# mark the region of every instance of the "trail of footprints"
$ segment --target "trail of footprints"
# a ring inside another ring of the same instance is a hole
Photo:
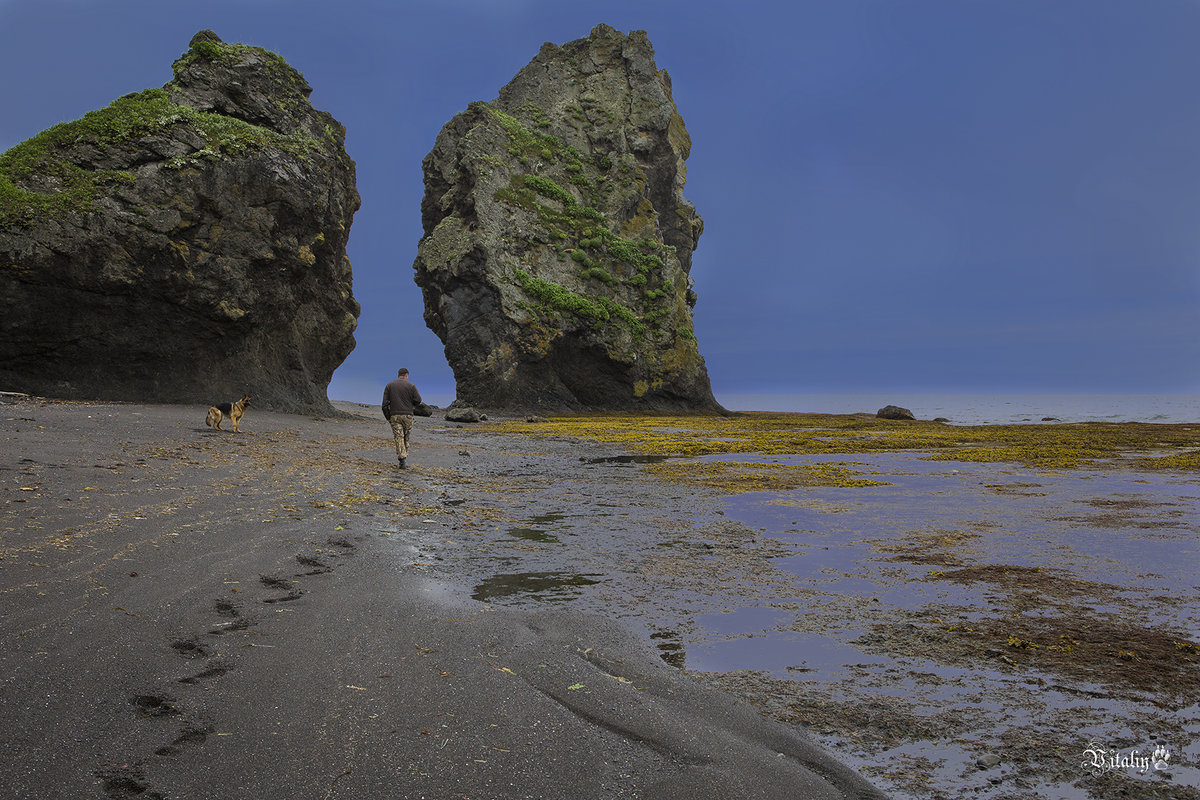
[[[181,696],[165,691],[134,695],[129,701],[134,713],[140,718],[148,720],[171,720],[182,724],[173,740],[153,751],[153,756],[135,760],[119,765],[108,765],[96,771],[103,799],[114,800],[137,798],[141,800],[168,800],[168,796],[153,788],[146,772],[156,758],[175,758],[191,748],[202,746],[216,730],[212,722],[201,714],[188,711],[187,688],[181,688]],[[215,681],[234,670],[237,663],[218,650],[218,645],[229,635],[266,636],[255,629],[257,623],[253,616],[244,613],[241,605],[225,597],[213,601],[212,610],[221,619],[199,635],[169,639],[169,646],[185,661],[202,663],[203,668],[177,680],[180,687],[191,687]],[[344,536],[335,536],[328,540],[324,559],[301,553],[295,556],[296,564],[304,570],[289,576],[259,575],[257,582],[267,593],[257,600],[267,606],[299,600],[306,593],[294,579],[329,573],[354,552],[356,545]]]

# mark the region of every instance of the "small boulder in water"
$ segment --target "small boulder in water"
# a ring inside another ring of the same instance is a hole
[[[893,420],[915,420],[914,416],[910,410],[894,405],[887,405],[877,411],[876,416],[879,418]]]

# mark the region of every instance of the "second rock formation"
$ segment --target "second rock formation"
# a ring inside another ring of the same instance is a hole
[[[491,103],[476,102],[444,126],[424,164],[423,236],[414,267],[425,300],[427,325],[441,338],[456,379],[458,402],[496,409],[719,411],[698,346],[690,313],[696,300],[689,274],[692,255],[704,223],[682,193],[691,141],[672,98],[670,76],[655,65],[653,49],[643,31],[624,35],[602,24],[586,38],[560,46],[547,43]]]

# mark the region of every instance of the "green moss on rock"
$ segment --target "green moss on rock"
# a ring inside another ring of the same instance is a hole
[[[626,36],[600,26],[589,38],[558,47],[549,46],[490,103],[475,103],[443,129],[425,162],[424,239],[415,265],[426,302],[426,318],[444,343],[464,400],[504,407],[607,406],[717,408],[694,338],[679,336],[677,328],[691,332],[690,256],[702,228],[691,206],[680,198],[688,139],[671,99],[669,80],[653,64],[653,52],[643,34]],[[434,233],[445,217],[453,217],[476,244],[472,257],[451,274],[436,269]],[[478,355],[498,341],[520,342],[513,350],[531,357],[504,364],[480,363]],[[477,294],[477,287],[500,299],[484,305],[472,326],[447,326]],[[554,333],[535,337],[534,324]],[[680,223],[675,205],[691,214]],[[678,358],[671,354],[681,346],[687,351]]]
[[[549,307],[559,311],[571,313],[583,318],[598,322],[609,320],[609,313],[599,305],[559,284],[532,275],[518,268],[514,273],[518,283],[525,293]]]
[[[303,156],[318,146],[315,141],[298,135],[288,136],[238,119],[211,112],[203,112],[172,102],[165,89],[151,89],[123,96],[104,108],[89,112],[76,121],[60,123],[0,155],[0,225],[31,225],[42,217],[92,210],[94,201],[103,187],[135,180],[128,171],[90,168],[73,162],[82,148],[105,151],[151,135],[167,134],[178,126],[190,127],[204,139],[204,148],[163,162],[167,168],[181,168],[208,158],[214,159],[256,148],[274,147]]]

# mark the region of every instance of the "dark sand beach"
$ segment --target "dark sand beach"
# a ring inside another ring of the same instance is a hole
[[[240,436],[205,429],[202,407],[77,404],[19,398],[3,405],[3,680],[0,703],[5,771],[14,797],[733,798],[879,797],[924,798],[1197,798],[1196,532],[1200,518],[1192,426],[965,429],[828,417],[797,434],[772,417],[685,421],[619,418],[532,425],[516,419],[464,426],[418,417],[409,470],[396,471],[388,429],[374,408],[339,403],[340,417],[323,419],[249,411]],[[1167,747],[1170,770],[1086,769],[1088,745],[1115,752]]]
[[[3,513],[0,568],[4,608],[0,662],[0,740],[6,796],[17,798],[509,798],[876,797],[876,790],[798,732],[667,665],[621,616],[545,603],[529,610],[488,602],[531,587],[548,592],[610,577],[635,591],[638,550],[631,546],[627,564],[617,560],[508,576],[482,588],[451,563],[467,554],[503,564],[508,555],[491,541],[514,497],[554,484],[556,470],[503,437],[476,436],[436,420],[418,420],[410,470],[396,472],[385,423],[360,406],[363,416],[316,419],[250,410],[238,435],[207,430],[201,407],[69,403],[10,397],[0,408]],[[696,497],[685,491],[646,512],[645,524],[686,510]],[[558,460],[579,464],[577,446]]]

